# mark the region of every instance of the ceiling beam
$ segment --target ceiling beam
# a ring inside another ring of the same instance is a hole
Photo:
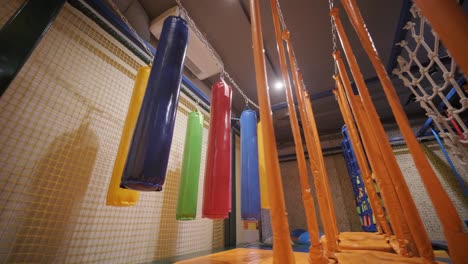
[[[332,88],[327,90],[315,93],[310,96],[310,100],[312,101],[328,97],[333,95],[333,92],[332,92],[334,88]],[[272,112],[276,111],[281,110],[287,107],[287,103],[286,102],[282,102],[274,105],[272,105]],[[369,78],[365,79],[365,84],[370,84],[375,82],[379,80],[377,76],[374,76]],[[356,87],[355,83],[353,81],[352,86],[353,90],[356,95],[358,93]]]
[[[394,41],[392,43],[392,47],[389,59],[386,70],[391,77],[392,72],[395,67],[397,63],[397,57],[402,53],[402,47],[396,44],[400,42],[406,38],[407,31],[403,29],[407,22],[411,20],[411,14],[410,9],[412,5],[412,0],[404,0],[401,8],[400,15],[396,28],[394,37]]]
[[[270,54],[269,56],[268,50],[265,49],[264,53],[265,55],[266,60],[271,69],[272,69],[275,79],[278,79],[279,74],[271,59]],[[250,13],[248,9],[243,0],[238,0],[239,3],[243,12],[243,13],[249,24],[249,25],[251,24]],[[265,47],[265,42],[263,46]]]

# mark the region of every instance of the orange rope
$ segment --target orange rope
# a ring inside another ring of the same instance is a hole
[[[290,120],[291,128],[292,129],[298,166],[302,198],[306,215],[307,225],[309,230],[312,248],[309,252],[309,258],[312,263],[318,260],[324,263],[329,263],[324,257],[320,249],[320,243],[318,237],[318,226],[313,198],[311,194],[308,176],[306,160],[303,147],[302,139],[299,126],[291,88],[285,51],[283,44],[280,22],[276,0],[271,0],[272,15],[275,32],[276,41],[279,57],[282,76],[284,84]]]
[[[333,76],[336,82],[337,88],[333,90],[334,93],[337,99],[338,104],[348,130],[353,147],[362,176],[364,180],[364,184],[369,198],[372,210],[376,218],[378,224],[388,238],[391,234],[391,229],[386,220],[384,211],[380,203],[373,181],[370,169],[368,168],[367,159],[355,124],[353,118],[351,111],[345,97],[345,93],[339,76]]]
[[[417,140],[411,128],[408,120],[395,89],[378,55],[372,40],[366,28],[364,21],[354,0],[341,0],[353,26],[378,76],[400,130],[405,141],[412,156],[417,169],[426,188],[440,220],[443,226],[445,235],[451,254],[452,259],[457,263],[461,263],[468,259],[468,251],[465,246],[468,244],[468,234],[464,233],[460,219],[454,206],[441,184]],[[422,256],[426,258],[433,257],[431,245],[423,226],[418,226],[418,221],[409,222],[412,231],[417,230],[413,236],[420,252]],[[463,50],[466,48],[462,45]],[[442,8],[443,5],[438,5]]]
[[[255,63],[257,91],[259,100],[262,135],[264,140],[264,149],[266,170],[268,177],[268,182],[267,186],[269,191],[270,209],[271,221],[273,233],[273,259],[274,263],[295,263],[295,259],[292,251],[288,221],[287,220],[281,176],[273,124],[271,110],[271,105],[268,92],[266,71],[265,58],[263,50],[263,39],[261,25],[261,19],[259,5],[259,1],[253,0],[249,0],[249,4],[251,16],[251,29],[253,46],[254,64]]]

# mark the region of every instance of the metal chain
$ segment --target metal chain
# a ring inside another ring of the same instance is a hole
[[[220,76],[223,81],[225,76],[228,79],[245,100],[246,104],[249,103],[259,109],[259,106],[245,95],[245,94],[229,74],[229,73],[225,71],[224,66],[221,60],[217,55],[217,54],[201,32],[198,28],[193,20],[188,14],[187,10],[181,4],[180,0],[176,0],[176,2],[184,16],[184,17],[188,22],[190,26],[199,39],[201,39],[205,47],[209,50],[210,56],[214,59],[216,64],[222,69],[221,76]],[[131,25],[127,19],[122,13],[112,0],[108,0],[108,2],[114,10],[117,13],[140,43],[143,46],[150,57],[150,63],[152,63],[154,56],[153,54],[145,42]]]
[[[221,59],[220,58],[210,44],[206,38],[198,28],[195,23],[193,19],[189,16],[188,12],[183,6],[180,0],[175,0],[182,14],[184,19],[186,19],[189,25],[194,32],[197,37],[203,42],[204,46],[209,50],[210,56],[214,59],[217,66],[221,68],[222,70],[220,74],[220,78],[223,82],[226,77],[232,85],[240,94],[243,98],[247,105],[249,103],[259,109],[259,106],[245,95],[245,94],[230,75],[225,69]]]
[[[337,32],[336,27],[332,16],[330,15],[331,28],[332,36],[333,47],[333,51],[334,53],[337,49],[337,36],[336,38]],[[329,0],[329,7],[330,11],[334,8],[334,4],[333,0]],[[334,73],[335,75],[338,73],[338,69],[336,63],[334,63]]]
[[[177,5],[178,5],[181,12],[180,16],[184,18],[188,23],[191,28],[199,39],[201,39],[204,45],[208,50],[210,54],[210,56],[214,59],[216,63],[220,68],[224,69],[224,66],[217,54],[212,47],[205,37],[198,28],[193,19],[189,16],[188,12],[182,5],[180,0],[176,0]]]
[[[147,54],[149,55],[150,59],[150,64],[151,64],[154,58],[154,54],[152,52],[146,44],[146,40],[145,42],[131,25],[129,21],[127,19],[122,13],[119,8],[118,8],[114,2],[114,0],[107,0],[107,1],[118,15],[119,15],[122,21],[124,21],[124,22],[139,42],[144,48]]]
[[[259,109],[259,106],[245,95],[245,94],[235,82],[231,76],[230,77],[229,73],[223,70],[222,76],[221,76],[223,79],[223,76],[227,78],[232,84],[234,87],[241,95],[243,97],[246,104],[247,105],[249,103],[254,106],[258,109]]]
[[[279,17],[281,26],[282,33],[283,32],[287,30],[287,28],[282,11],[281,7],[280,6],[279,0],[276,0],[276,3]],[[298,64],[295,55],[294,57],[294,62],[297,68],[298,69],[299,69],[299,65]],[[295,53],[292,51],[291,51],[291,52]]]
[[[279,2],[279,0],[276,0],[277,10],[278,8],[278,13],[282,29],[282,30],[286,30],[287,29],[284,18],[282,12]]]
[[[284,18],[279,2],[279,0],[276,0],[277,10],[278,8],[278,14],[279,16],[282,29],[283,32],[287,30],[287,26],[286,26]],[[300,71],[300,67],[297,61],[296,57],[294,53],[294,50],[291,49],[289,52],[292,52],[294,60],[294,63],[298,72]],[[302,81],[302,84],[305,90],[307,91],[304,81]]]

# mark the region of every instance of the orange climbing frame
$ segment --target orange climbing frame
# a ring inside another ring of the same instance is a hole
[[[351,141],[363,179],[364,184],[369,198],[372,210],[376,218],[378,224],[388,238],[391,234],[390,226],[386,220],[384,211],[380,203],[373,181],[370,169],[369,169],[366,156],[356,127],[354,121],[352,114],[345,96],[343,88],[339,76],[335,75],[334,77],[337,89],[332,90],[335,95],[341,112],[350,136]]]
[[[298,102],[300,116],[304,126],[304,133],[306,141],[306,145],[308,150],[311,169],[314,175],[314,179],[315,187],[320,208],[320,212],[326,235],[332,238],[327,241],[327,255],[330,257],[335,258],[334,253],[338,251],[337,244],[337,235],[338,233],[336,225],[336,219],[333,211],[333,207],[331,207],[325,191],[328,188],[322,178],[327,176],[321,172],[320,162],[318,155],[323,155],[317,151],[317,147],[320,148],[320,144],[318,145],[314,142],[314,138],[311,134],[312,130],[311,125],[312,127],[311,121],[308,115],[302,77],[299,72],[296,64],[289,31],[285,30],[282,34],[283,39],[286,41],[286,46],[288,51],[289,61],[293,78],[295,91]]]
[[[429,261],[433,261],[434,257],[429,239],[426,232],[405,180],[394,155],[386,134],[381,123],[367,88],[363,77],[361,73],[355,57],[348,40],[341,21],[338,16],[338,9],[334,8],[331,13],[336,25],[337,31],[343,47],[361,98],[364,108],[368,115],[371,129],[378,140],[378,146],[382,154],[384,162],[388,170],[402,207],[404,215],[418,252],[413,247],[412,251],[417,255],[421,255],[425,259]],[[412,246],[410,242],[410,247]]]
[[[286,57],[285,49],[283,45],[282,34],[280,22],[276,0],[271,0],[271,7],[277,47],[279,58],[283,82],[284,84],[292,132],[295,145],[296,156],[298,165],[299,174],[302,198],[305,211],[306,219],[311,241],[311,247],[309,253],[309,263],[318,263],[319,260],[322,263],[329,263],[322,252],[318,236],[318,226],[313,198],[310,190],[310,186],[308,176],[306,159],[305,157],[302,140],[295,107],[292,90],[290,83],[288,68]]]
[[[312,106],[309,96],[302,85],[303,83],[301,74],[299,74],[302,95],[305,108],[304,130],[304,134],[306,135],[307,147],[309,154],[311,166],[311,169],[314,175],[314,180],[316,188],[317,198],[319,202],[321,215],[323,210],[329,210],[331,214],[331,225],[332,231],[328,231],[328,233],[332,232],[334,235],[327,236],[327,248],[326,248],[328,257],[335,258],[334,253],[339,251],[337,242],[338,240],[338,232],[336,223],[336,219],[333,208],[329,187],[328,178],[317,128]],[[322,221],[324,221],[324,216],[322,216]],[[320,203],[320,199],[322,199],[322,203]],[[328,241],[330,238],[332,241]]]
[[[393,228],[398,244],[397,252],[402,255],[407,255],[407,251],[405,241],[405,236],[403,228],[405,224],[402,208],[389,174],[385,166],[382,162],[383,158],[382,154],[378,148],[378,141],[370,129],[370,125],[368,121],[367,113],[362,109],[360,109],[361,105],[357,98],[354,97],[349,78],[343,61],[339,51],[335,51],[333,55],[339,71],[341,79],[340,83],[344,86],[338,86],[338,89],[344,87],[349,103],[356,119],[356,122],[363,139],[364,147],[368,155],[370,165],[375,173],[376,180],[381,190],[382,197],[386,206],[388,215],[392,224]]]
[[[265,60],[265,56],[263,50],[263,41],[259,3],[257,0],[249,0],[249,4],[251,17],[251,28],[253,47],[254,62],[256,74],[257,93],[259,98],[260,116],[262,124],[261,128],[264,141],[265,166],[268,177],[268,182],[267,186],[269,191],[270,208],[270,212],[273,235],[273,255],[274,263],[295,263],[295,259],[292,250],[288,223],[287,218],[279,163],[271,111],[271,105],[268,92]]]
[[[456,263],[462,263],[468,259],[468,250],[465,248],[468,243],[468,234],[463,232],[462,224],[453,204],[441,184],[419,144],[411,128],[408,120],[395,89],[379,57],[371,37],[367,29],[358,7],[354,0],[342,0],[342,3],[359,38],[377,74],[403,137],[413,158],[414,162],[434,206],[438,216],[441,221],[452,259]],[[423,247],[426,251],[427,237],[417,237],[413,235],[418,248]],[[450,6],[450,4],[446,3],[437,5],[443,10],[432,10],[435,12],[444,11],[444,7]],[[453,33],[444,31],[446,39],[449,40]],[[466,47],[463,46],[463,55],[466,61]],[[455,12],[453,15],[459,14],[455,10],[451,10]],[[433,9],[426,8],[426,12]],[[468,26],[465,22],[462,26]],[[415,228],[410,224],[411,229]],[[426,13],[432,14],[430,11]],[[466,43],[461,44],[466,46]],[[423,235],[422,232],[418,235]],[[458,51],[456,47],[453,48]]]

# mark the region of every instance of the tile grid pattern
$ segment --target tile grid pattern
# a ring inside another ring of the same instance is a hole
[[[202,218],[198,211],[196,221],[178,222],[175,218],[175,210],[186,129],[187,113],[195,108],[195,103],[181,94],[166,184],[162,192],[142,193],[137,206],[122,208],[104,206],[106,194],[137,70],[143,63],[122,45],[77,10],[66,4],[50,29],[0,100],[0,262],[24,262],[47,263],[79,262],[136,263],[209,249],[223,241],[224,231],[221,224]],[[204,140],[202,157],[206,154],[209,114],[202,111],[205,116]],[[199,207],[200,212],[203,184],[204,166],[205,162],[203,158],[200,176]],[[216,244],[211,243],[215,236]]]

